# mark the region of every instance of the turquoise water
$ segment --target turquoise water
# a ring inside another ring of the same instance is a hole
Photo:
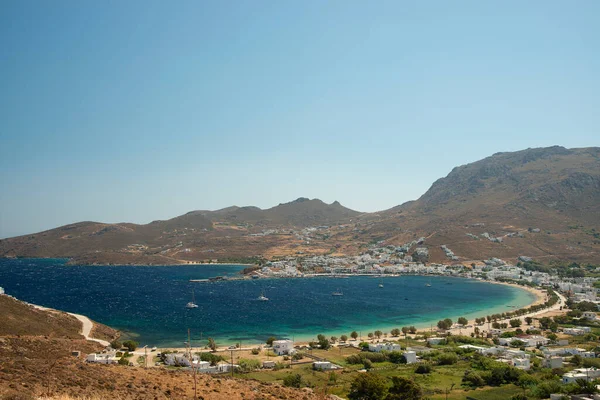
[[[384,331],[408,325],[427,327],[446,317],[456,320],[459,316],[472,318],[509,310],[529,304],[535,300],[534,296],[523,289],[460,278],[410,276],[383,278],[384,288],[378,288],[381,279],[361,276],[347,278],[265,279],[192,284],[189,280],[225,275],[236,276],[244,266],[65,266],[63,260],[39,259],[0,259],[0,284],[8,294],[32,303],[86,315],[97,321],[121,330],[145,344],[163,346],[181,346],[189,328],[195,341],[213,336],[218,344],[263,342],[269,336],[310,339],[321,333],[330,336],[348,335],[352,330],[361,331],[363,335],[376,329]],[[193,289],[198,309],[184,308],[191,299]],[[262,291],[271,301],[263,302],[256,300]],[[331,296],[338,289],[343,292],[344,296]]]

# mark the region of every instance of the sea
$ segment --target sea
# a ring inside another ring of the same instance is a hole
[[[218,345],[262,343],[271,336],[296,340],[312,340],[319,334],[338,337],[356,330],[363,336],[377,329],[387,333],[394,328],[413,325],[422,328],[434,327],[439,319],[465,317],[469,319],[512,310],[532,303],[536,299],[533,294],[520,288],[461,278],[426,276],[375,277],[359,276],[344,278],[323,277],[309,278],[285,278],[191,282],[190,279],[203,279],[217,277],[239,277],[243,265],[115,266],[68,266],[65,259],[0,259],[0,285],[8,294],[26,302],[84,315],[94,320],[120,330],[126,338],[133,338],[143,345],[183,347],[189,328],[193,342],[203,345],[208,337],[214,338]],[[198,308],[188,309],[186,305],[194,295]],[[270,301],[258,301],[262,293]],[[342,292],[343,296],[332,296],[333,292]]]

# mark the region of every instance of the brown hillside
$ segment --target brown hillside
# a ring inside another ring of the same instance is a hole
[[[362,214],[344,207],[337,202],[327,204],[319,200],[302,198],[264,210],[256,207],[230,207],[215,211],[194,211],[166,221],[156,221],[146,225],[82,222],[35,234],[0,240],[0,256],[71,257],[74,263],[93,264],[175,264],[193,262],[243,260],[252,257],[271,258],[320,254],[353,255],[362,251],[371,243],[383,240],[390,244],[404,244],[418,237],[428,237],[426,245],[433,249],[431,261],[448,261],[438,247],[445,243],[464,261],[493,257],[515,258],[521,255],[540,258],[600,262],[600,148],[567,149],[556,146],[496,154],[479,161],[454,168],[447,176],[436,181],[426,193],[418,199],[382,212]],[[499,240],[494,242],[480,236],[486,234]]]

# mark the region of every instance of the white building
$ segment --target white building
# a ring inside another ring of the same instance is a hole
[[[543,361],[543,367],[546,368],[555,369],[564,367],[563,366],[563,358],[561,357],[548,357],[550,358],[545,358]]]
[[[595,321],[597,319],[597,315],[595,312],[587,311],[585,312],[583,312],[582,318],[583,318],[587,319],[591,321]]]
[[[89,354],[86,359],[86,361],[91,363],[110,364],[114,364],[118,363],[118,359],[115,355],[114,353],[106,353],[102,354],[94,353],[93,354]]]
[[[514,367],[520,369],[525,370],[529,370],[530,368],[530,359],[528,358],[514,358],[512,359],[513,365]]]
[[[588,327],[582,326],[583,327],[573,328],[565,328],[563,329],[563,333],[570,335],[576,336],[580,336],[590,332],[592,330]]]
[[[431,337],[426,339],[429,344],[436,345],[441,343],[446,340],[445,339],[445,338],[441,337]]]
[[[413,351],[407,351],[403,354],[406,360],[407,364],[417,363],[416,353]]]
[[[276,365],[275,361],[267,360],[262,362],[262,368],[274,368]]]
[[[328,361],[317,361],[312,363],[312,366],[314,370],[321,370],[323,371],[328,370],[335,370],[340,368],[339,366]]]
[[[217,372],[221,373],[230,372],[232,368],[237,369],[239,368],[239,365],[235,364],[220,362],[217,366]]]
[[[579,379],[582,379],[586,381],[591,381],[596,379],[600,377],[600,370],[593,368],[579,368],[564,374],[562,377],[562,382],[566,384],[575,382]]]
[[[273,350],[277,355],[286,355],[293,354],[294,351],[293,342],[292,340],[277,340],[272,342]]]
[[[381,343],[369,344],[369,351],[373,352],[390,351],[399,351],[401,350],[401,346],[399,344],[390,342],[383,342],[385,343]]]

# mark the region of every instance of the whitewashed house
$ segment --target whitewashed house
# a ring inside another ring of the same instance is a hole
[[[427,342],[432,345],[436,345],[441,343],[445,341],[445,338],[441,337],[429,337],[431,338],[427,338]]]
[[[312,363],[312,366],[314,370],[320,370],[324,371],[329,370],[335,370],[340,368],[339,366],[328,361],[316,361]]]
[[[562,382],[565,384],[576,382],[577,380],[582,379],[586,381],[591,381],[596,379],[600,377],[600,370],[593,368],[581,368],[565,373],[562,377]]]
[[[406,360],[407,364],[409,364],[416,363],[417,361],[416,353],[413,351],[407,351],[403,354]]]
[[[117,364],[119,359],[115,356],[115,353],[102,353],[104,354],[92,353],[94,354],[89,354],[86,359],[86,361],[91,363],[110,364]]]
[[[291,340],[285,339],[287,340],[277,340],[273,341],[272,348],[273,346],[273,351],[278,355],[289,355],[294,353],[293,341]]]
[[[383,343],[379,343],[369,344],[369,351],[373,352],[390,351],[399,351],[401,350],[401,346],[399,344],[390,342],[385,342]]]
[[[529,358],[513,358],[512,361],[513,366],[516,368],[524,370],[529,370],[531,366]]]
[[[548,368],[553,369],[562,368],[563,366],[563,358],[561,357],[550,357],[544,359],[542,364],[544,368]]]
[[[595,312],[589,311],[585,311],[587,312],[583,312],[582,318],[588,319],[588,320],[592,321],[596,321],[597,319],[597,315]]]

